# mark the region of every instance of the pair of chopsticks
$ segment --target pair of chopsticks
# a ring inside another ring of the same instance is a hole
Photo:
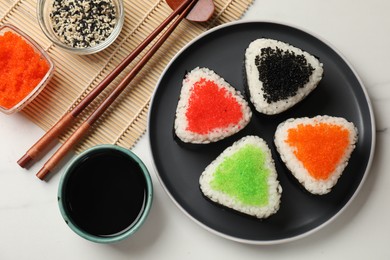
[[[27,151],[25,155],[18,160],[18,164],[24,168],[41,154],[50,143],[64,131],[85,108],[111,83],[113,79],[117,77],[163,30],[171,23],[171,24],[160,37],[123,79],[108,95],[102,102],[69,138],[63,144],[44,165],[40,171],[36,175],[39,179],[43,180],[56,166],[60,161],[85,134],[89,129],[114,101],[149,60],[191,10],[198,0],[185,0],[182,4],[169,15],[142,43],[135,49],[97,86],[76,106],[72,110],[67,112],[56,124],[52,126],[44,136],[40,139]],[[178,14],[180,16],[174,20]]]

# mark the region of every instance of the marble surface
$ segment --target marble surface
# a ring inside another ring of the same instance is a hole
[[[386,204],[390,194],[389,156],[390,152],[390,115],[390,51],[390,2],[386,0],[357,1],[286,0],[272,1],[256,0],[242,19],[275,21],[302,28],[324,39],[344,55],[353,66],[365,85],[372,104],[376,120],[376,130],[377,138],[375,155],[369,175],[360,192],[345,211],[335,220],[324,228],[307,237],[286,244],[259,246],[238,243],[220,237],[205,230],[191,220],[177,208],[167,195],[157,180],[152,164],[147,137],[143,137],[133,150],[145,163],[151,172],[155,189],[155,199],[150,215],[145,224],[136,235],[120,243],[108,245],[97,244],[84,240],[71,231],[65,224],[58,209],[56,197],[59,180],[65,161],[58,169],[49,182],[39,181],[34,175],[43,164],[45,157],[28,170],[22,169],[16,164],[17,159],[44,133],[20,113],[9,116],[0,114],[0,259],[193,259],[384,259],[390,259],[390,253],[388,246],[390,239],[390,207]],[[74,155],[70,154],[68,160]]]

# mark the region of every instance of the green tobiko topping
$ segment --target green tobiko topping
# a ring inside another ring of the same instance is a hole
[[[262,206],[268,204],[268,185],[267,181],[269,174],[269,170],[265,165],[267,154],[258,147],[251,145],[246,145],[231,156],[225,159],[217,168],[214,174],[214,178],[210,184],[213,189],[220,191],[230,196],[235,198],[245,204],[250,205]]]

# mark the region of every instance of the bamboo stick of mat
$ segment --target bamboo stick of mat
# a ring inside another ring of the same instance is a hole
[[[148,37],[142,42],[109,74],[76,106],[71,111],[67,111],[60,119],[57,123],[52,126],[18,161],[17,162],[21,167],[25,168],[32,163],[32,161],[42,154],[52,141],[68,128],[79,114],[117,77],[150,43],[167,25],[191,3],[191,0],[185,0],[182,4],[171,13]]]
[[[96,109],[69,138],[53,155],[44,165],[40,171],[36,175],[39,179],[43,180],[56,166],[75,144],[86,134],[88,130],[115,100],[131,81],[154,54],[184,18],[189,12],[197,1],[198,0],[191,0],[184,3],[185,9],[173,23],[168,28],[152,47],[148,51],[117,86],[111,92]]]

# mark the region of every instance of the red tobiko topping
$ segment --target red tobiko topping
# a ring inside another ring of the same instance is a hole
[[[195,83],[189,98],[189,104],[188,109],[186,112],[186,117],[188,121],[188,126],[187,130],[200,134],[205,134],[215,129],[219,129],[228,127],[232,125],[238,124],[243,116],[241,106],[233,95],[224,88],[219,86],[213,81],[202,78],[197,82]]]

